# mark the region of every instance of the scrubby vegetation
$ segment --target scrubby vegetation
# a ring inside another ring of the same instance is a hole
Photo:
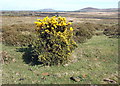
[[[2,29],[3,34],[2,37],[3,35],[3,40],[2,40],[4,44],[16,46],[29,45],[36,37],[35,33],[34,28],[36,28],[34,24],[15,24],[11,25],[3,26]],[[105,31],[103,30],[106,29],[107,26],[105,25],[100,24],[88,23],[74,23],[70,26],[73,27],[74,27],[74,32],[73,30],[74,36],[74,38],[76,42],[81,43],[85,42],[86,40],[91,38],[92,36],[96,34],[96,35],[104,34],[102,32],[98,33],[98,32],[96,33],[96,31]]]
[[[114,25],[113,25],[106,28],[103,33],[107,36],[112,37],[118,37],[116,38],[120,37],[120,34],[118,24]]]
[[[33,36],[35,36],[33,32],[34,31],[33,28],[35,28],[33,24],[23,24],[25,25],[21,24],[16,24],[12,25],[4,26],[2,28],[3,36],[2,34],[3,40],[2,39],[3,43],[7,44],[8,45],[18,46],[25,45],[29,44],[35,37]]]
[[[53,65],[64,64],[68,62],[70,60],[69,57],[75,48],[77,46],[72,37],[73,35],[73,28],[71,27],[67,27],[72,23],[70,22],[66,23],[66,18],[64,17],[60,17],[56,18],[55,16],[51,18],[47,17],[42,20],[40,19],[38,19],[38,22],[35,22],[37,27],[36,29],[36,33],[38,37],[36,41],[32,43],[33,53],[34,55],[38,57],[38,59],[46,65]]]
[[[73,54],[74,55],[77,57],[78,61],[68,65],[64,66],[51,66],[53,67],[37,65],[31,66],[23,62],[22,55],[23,57],[23,53],[19,52],[16,52],[16,48],[17,47],[1,45],[3,46],[3,50],[8,52],[10,55],[16,59],[16,62],[12,62],[8,65],[3,65],[3,84],[117,84],[119,76],[118,75],[118,43],[117,39],[109,38],[106,36],[93,36],[92,38],[85,43],[81,44],[78,45],[78,47]],[[71,80],[71,77],[79,77],[80,81],[76,81]]]
[[[64,31],[65,31],[63,27],[62,25],[61,28],[63,28],[63,29],[57,30],[56,26],[53,26],[56,34],[53,34],[53,30],[49,24],[48,27],[42,28],[40,30],[40,26],[39,25],[45,21],[39,22],[42,20],[38,20],[38,23],[39,21],[38,28],[33,24],[36,19],[39,17],[3,17],[4,20],[1,32],[3,44],[1,44],[3,57],[0,61],[6,64],[3,64],[2,83],[5,84],[115,84],[119,83],[118,78],[120,78],[118,75],[118,41],[117,37],[119,36],[117,20],[111,19],[102,19],[98,20],[90,19],[85,19],[75,18],[76,16],[75,14],[73,19],[71,16],[69,20],[70,20],[74,23],[70,26],[66,26],[69,33],[68,33],[71,37],[65,36]],[[65,57],[66,56],[69,60],[73,59],[74,60],[69,63],[64,65],[64,61],[62,66],[60,61],[58,60],[66,60],[61,58]],[[77,48],[73,47],[73,45],[74,41],[72,40],[74,39],[77,44]],[[68,52],[69,48],[70,48],[67,44],[72,44],[73,49],[72,49]],[[58,66],[47,66],[39,65],[45,63],[45,65],[56,65],[54,64],[60,65]],[[66,37],[65,38],[60,36],[60,34]],[[53,59],[57,57],[58,61]],[[62,57],[59,54],[59,53],[64,56]],[[72,39],[71,35],[73,35],[73,39]],[[70,30],[70,27],[74,27],[72,28]],[[53,39],[50,41],[51,37]],[[52,55],[54,55],[52,60]],[[48,59],[48,55],[49,57],[51,59]],[[115,37],[116,38],[111,38],[111,37]],[[88,15],[84,15],[85,17]],[[72,32],[73,34],[69,34]],[[46,61],[43,57],[45,57]],[[64,40],[66,39],[67,41]],[[70,41],[67,40],[69,39]]]
[[[107,26],[105,25],[92,23],[87,22],[89,23],[76,23],[72,25],[75,29],[74,33],[74,37],[75,41],[79,43],[83,43],[87,41],[85,40],[92,38],[92,36],[97,35],[103,35],[104,28],[105,30]]]
[[[87,23],[77,23],[79,24],[74,24],[73,27],[75,28],[74,37],[75,41],[79,43],[83,43],[84,42],[88,39],[89,39],[94,35],[95,29],[92,25],[93,24]]]

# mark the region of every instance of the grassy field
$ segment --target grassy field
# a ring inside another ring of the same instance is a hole
[[[77,18],[75,14],[75,18],[73,15],[72,17],[70,16],[66,17],[68,21],[70,20],[74,21],[72,22],[74,23],[78,22],[77,23],[81,22],[79,23],[84,22],[88,22],[100,24],[117,24],[118,23],[118,19],[105,19],[110,17],[107,15],[107,14],[103,16],[99,15],[98,13],[97,16],[96,16],[91,13],[91,15],[89,14],[85,15],[87,14],[80,15],[79,14]],[[33,24],[36,20],[37,19],[41,19],[44,17],[33,17],[35,16],[31,17],[27,16],[26,17],[20,16],[22,17],[15,17],[3,16],[2,19],[2,25],[4,26],[18,24]],[[109,15],[114,18],[117,18],[118,17],[117,13],[116,15],[111,15],[113,14]],[[99,19],[101,18],[103,18],[103,19]],[[100,16],[100,18],[98,17]]]
[[[24,56],[24,52],[19,51],[21,45],[25,43],[29,43],[29,40],[26,40],[35,36],[31,36],[31,34],[33,35],[35,27],[34,22],[37,18],[41,19],[44,17],[32,16],[16,16],[12,17],[8,16],[3,16],[2,19],[2,29],[0,33],[0,39],[3,39],[3,44],[0,44],[2,47],[0,50],[4,52],[5,56],[11,57],[13,59],[9,62],[11,63],[2,64],[2,74],[1,73],[1,68],[0,70],[0,74],[2,75],[2,84],[115,84],[119,83],[118,80],[119,76],[118,75],[118,39],[116,38],[111,38],[107,36],[104,35],[103,32],[106,28],[109,29],[108,25],[109,26],[110,26],[118,24],[117,16],[117,12],[113,12],[108,14],[108,12],[72,12],[67,14],[63,14],[63,16],[66,16],[67,21],[73,21],[73,28],[77,31],[79,31],[78,27],[82,25],[82,23],[88,23],[87,25],[83,24],[83,26],[85,26],[90,27],[89,31],[94,30],[95,34],[91,36],[92,38],[88,40],[85,41],[85,43],[78,43],[78,48],[73,52],[71,56],[74,60],[72,62],[65,65],[57,66],[50,66],[52,67],[47,66],[37,65],[33,65],[27,64],[27,61],[25,61]],[[78,77],[79,79],[78,81],[72,80],[71,76],[72,77]],[[79,40],[79,37],[75,39]],[[99,35],[94,35],[97,33]],[[96,29],[95,28],[98,28],[98,30]],[[106,19],[109,18],[111,19]],[[112,32],[115,30],[111,31]],[[7,45],[4,44],[6,43]]]
[[[4,51],[8,52],[13,59],[14,57],[14,61],[13,61],[8,64],[4,64],[3,66],[3,70],[2,77],[3,75],[2,83],[5,84],[47,84],[109,84],[107,83],[111,84],[118,83],[118,39],[114,38],[108,38],[107,36],[102,35],[98,36],[93,36],[92,39],[88,40],[86,43],[80,44],[79,43],[78,47],[72,55],[72,57],[77,59],[77,62],[73,61],[73,62],[63,66],[51,66],[53,67],[37,65],[32,66],[25,63],[22,58],[23,57],[23,53],[21,52],[17,52],[18,47],[11,46],[1,45],[3,50]],[[79,77],[80,79],[80,81],[79,82],[75,82],[69,78],[74,76],[75,77]],[[114,82],[105,81],[105,79],[109,79],[113,81]]]

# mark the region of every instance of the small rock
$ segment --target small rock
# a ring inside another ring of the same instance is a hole
[[[97,61],[99,59],[96,58],[93,60]]]
[[[16,62],[16,60],[14,59],[11,61]]]
[[[67,71],[66,73],[65,71],[64,75],[68,75]]]
[[[104,79],[102,80],[104,81],[108,81],[110,80],[106,78]]]
[[[43,76],[42,75],[41,79],[45,80],[47,79]]]
[[[16,75],[20,75],[17,71]]]
[[[39,74],[35,74],[38,76],[39,76]]]
[[[24,78],[20,78],[19,81],[26,79]]]
[[[30,67],[28,70],[32,71],[32,69]]]
[[[105,78],[104,80],[103,78],[103,81],[112,83],[116,83],[116,81],[109,79]]]
[[[80,78],[78,77],[70,77],[70,79],[76,82],[79,82],[80,80]]]
[[[114,83],[115,83],[117,82],[113,80],[109,80],[109,82]]]
[[[70,64],[66,64],[63,66],[68,66]]]
[[[88,76],[85,74],[83,74],[82,77],[85,78]]]
[[[42,73],[42,75],[47,76],[50,74],[48,73]]]

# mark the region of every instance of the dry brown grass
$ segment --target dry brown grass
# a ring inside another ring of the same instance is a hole
[[[2,26],[10,25],[19,24],[34,24],[34,21],[36,21],[36,19],[40,18],[41,19],[43,17],[15,17],[3,16],[2,19]]]
[[[116,15],[119,13],[117,12],[108,12],[110,13],[106,12],[72,12],[69,14],[78,14],[87,15],[85,14],[90,15],[100,15],[98,16],[103,15],[113,15],[111,16]]]
[[[37,19],[41,19],[44,17],[32,16],[21,16],[17,17],[16,15],[16,17],[4,16],[2,18],[2,28],[0,36],[2,34],[4,40],[3,40],[4,42],[6,38],[6,40],[9,39],[14,39],[16,36],[16,39],[19,39],[17,38],[22,36],[20,35],[24,36],[22,38],[25,36],[26,37],[30,35],[31,34],[33,34],[35,28],[36,28],[34,24],[34,23],[36,20]],[[117,12],[109,12],[109,16],[107,12],[68,12],[67,15],[67,17],[66,17],[68,21],[73,21],[74,24],[79,23],[84,23],[88,22],[96,24],[112,25],[119,23],[118,22],[118,20],[116,19],[103,19],[91,18],[93,17],[97,17],[101,16],[106,17],[112,17],[116,18],[117,16]],[[16,45],[17,40],[16,43],[15,40],[12,40],[11,43],[13,42],[15,42],[15,43]],[[74,16],[71,16],[71,14],[74,14]],[[3,38],[1,37],[0,37],[1,40]],[[92,17],[90,18],[87,17]],[[65,16],[64,14],[63,16]],[[11,38],[12,37],[14,38]]]

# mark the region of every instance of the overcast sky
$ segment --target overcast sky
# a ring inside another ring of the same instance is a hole
[[[1,0],[0,3],[0,10],[37,10],[47,8],[51,8],[57,10],[62,10],[69,11],[76,10],[87,7],[103,8],[117,8],[118,6],[118,1],[120,0]]]

